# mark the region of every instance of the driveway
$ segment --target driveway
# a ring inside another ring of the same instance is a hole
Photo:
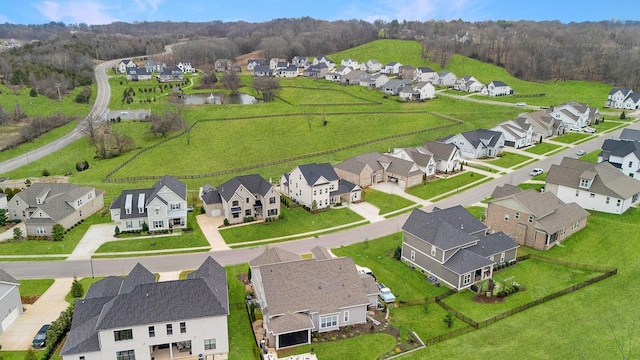
[[[35,335],[43,324],[50,323],[59,317],[61,312],[65,310],[70,304],[65,301],[65,297],[70,291],[73,278],[58,278],[40,298],[33,305],[24,305],[26,311],[16,319],[0,337],[0,343],[3,351],[21,351],[28,350]]]
[[[383,216],[379,215],[380,209],[372,204],[365,202],[362,202],[354,204],[349,204],[348,208],[372,223],[385,220]]]
[[[205,214],[201,214],[196,216],[197,222],[200,228],[211,247],[211,251],[229,250],[230,248],[226,243],[220,234],[219,229],[224,223],[224,216],[212,217]]]

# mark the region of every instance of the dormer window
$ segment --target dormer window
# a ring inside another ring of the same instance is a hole
[[[589,179],[581,178],[580,181],[580,185],[578,185],[582,188],[589,188],[590,186],[591,181]]]
[[[37,204],[42,204],[42,199],[41,198],[37,198],[36,200]]]

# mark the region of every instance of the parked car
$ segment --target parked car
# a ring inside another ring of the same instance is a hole
[[[432,275],[428,275],[427,277],[427,281],[432,284],[436,286],[436,287],[440,287],[441,283],[440,282],[436,277]]]
[[[356,264],[356,266],[355,264],[358,273],[361,274],[366,274],[371,276],[375,281],[376,279],[376,278],[372,271],[368,268],[360,266]]]
[[[35,348],[41,348],[45,346],[46,344],[47,332],[50,327],[50,324],[44,324],[40,329],[35,336],[32,342],[32,347]]]
[[[577,152],[577,156],[582,156],[584,155],[588,153],[584,150],[578,150]]]
[[[574,126],[576,125],[572,126],[568,129],[572,131],[578,131],[579,133],[582,129],[578,126]]]
[[[596,131],[596,129],[591,127],[586,127],[582,130],[585,132],[590,133],[595,133]]]
[[[530,172],[530,176],[537,176],[543,174],[544,170],[540,168],[535,168]]]
[[[516,104],[516,105],[522,107],[526,106],[526,103],[524,102],[519,102],[517,103]]]
[[[385,286],[381,283],[378,284],[378,285],[380,289],[379,296],[385,303],[391,303],[395,302],[396,299],[394,294],[392,293],[390,289]]]

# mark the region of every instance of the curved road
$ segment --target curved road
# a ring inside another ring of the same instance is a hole
[[[42,158],[67,146],[84,136],[82,129],[83,127],[83,122],[81,122],[73,131],[58,139],[37,149],[33,150],[15,158],[0,163],[0,175],[28,164],[30,162]],[[95,74],[97,86],[97,91],[96,100],[88,116],[93,116],[99,118],[104,115],[107,110],[110,99],[110,87],[108,81],[108,77],[105,71],[120,60],[111,60],[98,65],[95,70]]]

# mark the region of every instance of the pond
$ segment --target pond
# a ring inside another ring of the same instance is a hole
[[[234,95],[230,95],[219,93],[212,93],[210,94],[204,94],[182,95],[181,97],[184,104],[189,105],[198,105],[213,104],[217,105],[226,104],[242,104],[246,105],[251,104],[255,104],[259,102],[255,97],[243,93],[239,93]]]

